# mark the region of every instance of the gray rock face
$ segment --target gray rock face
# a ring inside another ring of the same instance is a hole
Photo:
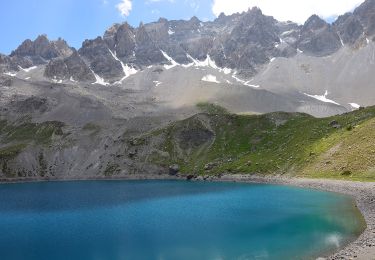
[[[367,35],[371,35],[371,36],[375,34],[375,0],[366,0],[363,4],[358,7],[353,13],[361,22],[365,29]]]
[[[45,70],[45,76],[52,79],[63,80],[71,80],[83,82],[95,82],[95,77],[88,66],[85,63],[79,55],[77,51],[74,51],[72,55],[64,59],[60,58],[61,59],[55,59],[49,62]]]
[[[363,35],[364,31],[364,29],[360,21],[357,17],[350,13],[344,14],[346,15],[341,16],[335,21],[334,26],[336,30],[341,38],[344,44],[348,44],[352,45],[356,43],[359,38]]]
[[[201,50],[200,46],[196,48],[192,46],[195,42],[191,36],[193,28],[189,28],[190,21],[169,21],[161,17],[157,22],[144,25],[149,36],[154,43],[157,48],[166,52],[176,61],[179,63],[184,64],[191,62],[191,60],[187,58],[187,53],[189,53],[189,49],[196,50]],[[205,56],[207,54],[207,50],[203,50]],[[203,39],[200,37],[196,37],[200,40]],[[191,52],[194,57],[196,54]],[[195,27],[194,23],[192,26]]]
[[[12,70],[11,65],[11,58],[5,55],[1,54],[0,55],[0,72],[5,72],[10,71]]]
[[[79,51],[79,53],[89,65],[92,70],[101,77],[111,82],[114,82],[122,78],[124,75],[122,68],[121,63],[116,60],[112,55],[108,46],[104,40],[100,36],[94,40],[87,40],[83,43],[82,47]]]
[[[0,76],[0,86],[10,87],[12,84],[12,78],[5,76]]]
[[[21,66],[23,68],[28,68],[34,65],[33,64],[29,59],[28,59],[20,57],[14,56],[16,57],[11,57],[1,54],[0,55],[0,72],[19,71]]]
[[[46,35],[41,35],[34,41],[29,40],[25,40],[16,50],[11,53],[10,57],[21,57],[30,59],[34,65],[43,64],[54,58],[61,57],[66,57],[72,54],[72,50],[71,49],[64,40],[60,39],[56,41],[49,41]]]
[[[116,24],[107,30],[104,35],[104,40],[107,44],[110,49],[115,53],[119,59],[126,63],[130,63],[135,61],[134,53],[136,44],[135,39],[135,34],[134,29],[129,24],[125,23],[120,25]]]
[[[303,27],[301,31],[301,36],[298,43],[298,48],[308,54],[318,56],[326,56],[331,54],[339,50],[342,45],[339,37],[337,33],[333,27],[317,16],[313,14],[306,22]]]
[[[160,50],[156,45],[147,32],[145,27],[142,23],[138,29],[137,29],[136,33],[135,38],[137,45],[136,50],[135,48],[135,53],[137,60],[137,64],[141,65],[142,66],[146,66],[155,64],[159,64],[167,61],[163,55],[162,54]]]
[[[242,17],[238,25],[234,27],[230,35],[232,39],[237,41],[242,45],[252,44],[259,45],[266,48],[273,48],[275,43],[279,43],[280,42],[276,25],[276,21],[272,17],[264,16],[261,11],[261,10],[257,8],[253,8]]]
[[[280,43],[280,39],[278,29],[276,26],[276,22],[272,17],[264,16],[259,8],[253,8],[243,15],[228,35],[226,35],[221,43],[216,45],[217,47],[214,53],[215,60],[219,60],[219,62],[218,63],[225,67],[236,68],[251,75],[256,71],[257,65],[263,64],[269,61],[269,57],[273,57],[276,49],[275,44]],[[227,59],[221,60],[220,61],[220,45],[225,58]]]
[[[63,59],[56,59],[51,61],[50,61],[46,67],[45,72],[44,70],[44,75],[48,78],[59,80],[69,79],[69,71]]]

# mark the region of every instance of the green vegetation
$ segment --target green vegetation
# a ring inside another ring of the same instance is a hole
[[[13,145],[1,148],[0,149],[0,160],[8,159],[16,157],[24,148],[25,150],[26,145],[24,144],[16,144],[18,145]]]
[[[6,121],[0,121],[0,138],[1,142],[0,153],[0,161],[6,161],[11,159],[15,157],[25,149],[29,144],[40,145],[49,145],[52,141],[53,135],[61,135],[64,133],[62,131],[63,123],[53,121],[41,123],[40,124],[34,123],[26,122],[19,124],[10,124]]]
[[[207,112],[172,124],[166,128],[154,132],[146,136],[146,143],[156,143],[156,150],[148,159],[157,164],[164,166],[176,163],[180,165],[182,173],[193,174],[247,173],[252,174],[284,174],[317,178],[329,178],[355,180],[375,180],[375,107],[363,109],[342,115],[320,119],[305,114],[293,113],[274,113],[262,115],[233,115],[216,111],[223,111],[215,105],[201,104],[198,106]]]
[[[216,115],[225,114],[229,114],[228,110],[227,109],[215,104],[205,102],[201,102],[197,104],[197,108],[203,113],[206,113]]]
[[[64,125],[63,123],[54,121],[44,122],[39,124],[35,123],[25,123],[18,125],[8,125],[2,129],[3,138],[2,139],[3,143],[31,141],[35,142],[37,144],[49,144],[53,135],[63,135],[62,128]]]
[[[117,175],[121,171],[119,165],[117,164],[107,164],[106,169],[104,171],[104,176],[109,177]]]

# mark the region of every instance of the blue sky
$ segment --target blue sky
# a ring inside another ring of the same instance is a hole
[[[311,14],[317,14],[331,22],[339,15],[352,10],[365,0],[252,0],[1,0],[0,5],[1,12],[0,19],[2,40],[0,42],[0,53],[8,54],[27,38],[34,39],[41,34],[47,34],[50,39],[64,38],[72,47],[79,48],[85,39],[92,39],[99,35],[103,35],[104,31],[114,23],[119,23],[127,21],[134,26],[138,26],[141,21],[145,23],[155,21],[160,17],[164,17],[168,19],[189,19],[194,15],[203,21],[212,20],[221,12],[228,14],[245,11],[254,6],[259,6],[265,14],[271,15],[280,20],[291,20],[302,24]],[[123,2],[122,8],[123,15],[118,5]]]
[[[133,0],[132,9],[129,16],[125,17],[120,14],[116,7],[120,0],[10,0],[0,1],[0,9],[2,12],[0,19],[2,39],[0,42],[0,53],[8,54],[27,38],[34,39],[40,34],[47,34],[50,39],[64,38],[73,47],[79,48],[84,39],[91,39],[103,34],[105,30],[114,23],[127,21],[134,26],[138,26],[141,21],[146,22],[156,21],[159,17],[164,17],[170,19],[188,19],[195,15],[201,19],[215,19],[211,9],[212,2],[205,0],[198,0],[194,1],[184,0],[161,0],[157,1],[147,0]],[[198,5],[191,5],[195,3]]]

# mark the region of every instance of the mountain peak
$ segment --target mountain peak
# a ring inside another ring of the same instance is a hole
[[[190,22],[196,23],[200,23],[201,21],[195,16],[193,16],[190,20]]]
[[[158,23],[168,23],[168,20],[166,18],[160,17],[158,21]]]
[[[305,23],[303,27],[308,30],[315,30],[323,27],[327,25],[328,23],[317,15],[315,14],[311,16],[310,16],[306,22]]]
[[[63,56],[65,57],[71,55],[71,47],[69,47],[65,40],[60,38],[56,41],[50,41],[46,34],[39,35],[34,41],[29,39],[25,40],[17,49],[12,52],[10,56],[28,57],[32,60],[34,64],[42,64],[54,58]]]
[[[255,6],[253,7],[248,9],[248,13],[256,14],[261,15],[263,15],[262,11],[259,7]]]

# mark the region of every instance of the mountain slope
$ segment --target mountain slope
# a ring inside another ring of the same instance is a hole
[[[274,113],[257,116],[235,115],[228,114],[210,105],[205,105],[204,109],[209,113],[200,114],[186,120],[174,123],[168,127],[151,133],[141,138],[143,145],[156,147],[147,154],[146,159],[165,166],[175,164],[180,165],[182,172],[188,174],[216,174],[227,173],[272,174],[282,174],[314,177],[374,180],[375,176],[374,162],[375,158],[373,135],[375,128],[375,108],[373,107],[339,116],[319,119],[303,114]]]
[[[371,107],[338,116],[318,119],[306,114],[280,112],[261,115],[232,115],[222,108],[211,104],[201,103],[198,108],[203,112],[187,119],[174,122],[164,127],[156,128],[160,123],[154,117],[147,120],[115,121],[111,123],[89,123],[80,128],[58,122],[33,123],[24,118],[14,122],[3,120],[0,125],[0,177],[8,179],[44,179],[122,177],[137,173],[146,174],[167,173],[170,166],[175,165],[170,171],[173,175],[179,171],[184,175],[219,175],[225,173],[270,174],[347,179],[352,180],[375,180],[374,166],[375,161],[374,146],[375,108]]]

